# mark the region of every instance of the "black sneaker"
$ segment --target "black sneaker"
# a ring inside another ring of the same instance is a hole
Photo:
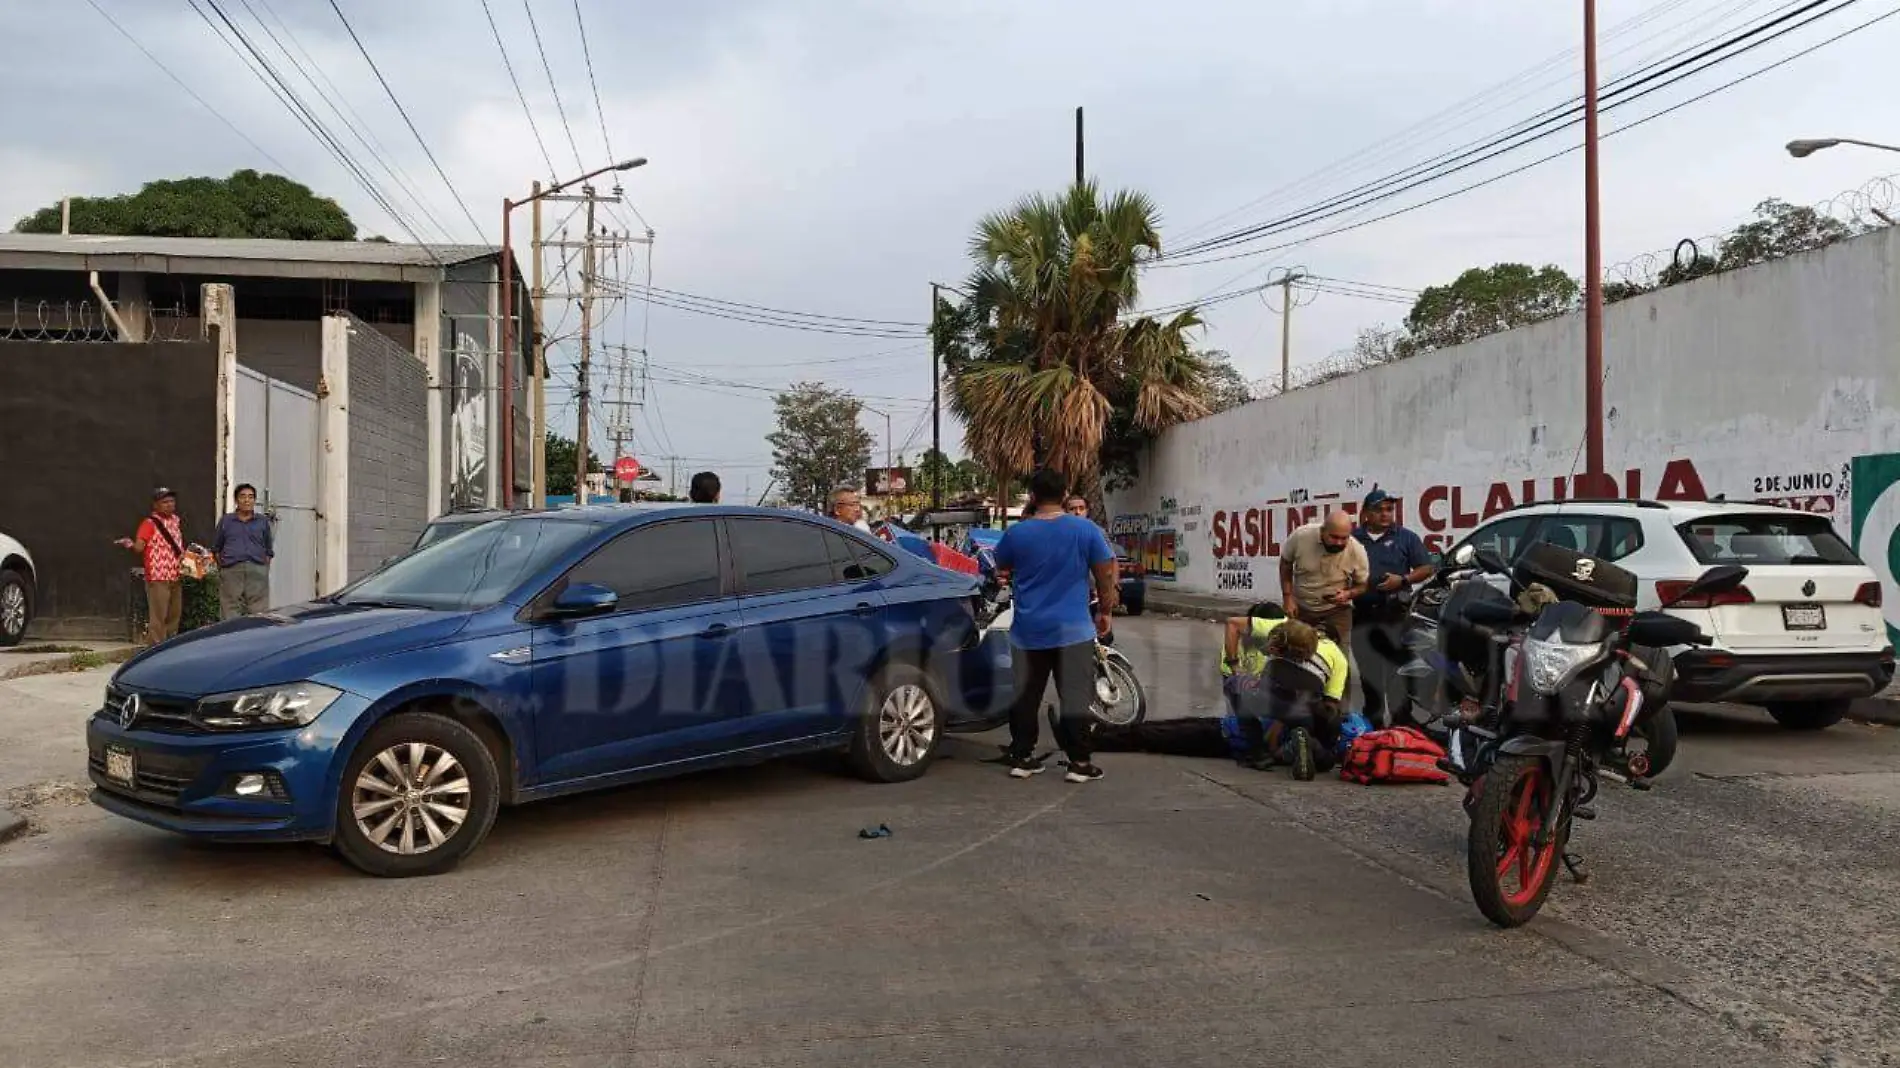
[[[1304,727],[1295,727],[1290,742],[1292,749],[1292,774],[1297,781],[1313,781],[1315,777],[1315,766],[1310,735]]]
[[[1243,755],[1238,761],[1241,767],[1252,770],[1263,771],[1271,769],[1277,763],[1270,752],[1263,750],[1262,751]]]
[[[1045,771],[1044,758],[1033,756],[1022,756],[1010,754],[1005,757],[1004,763],[1008,768],[1008,773],[1012,778],[1025,779]]]
[[[1103,772],[1100,767],[1091,763],[1069,763],[1064,778],[1067,783],[1085,783],[1097,780],[1103,777]]]

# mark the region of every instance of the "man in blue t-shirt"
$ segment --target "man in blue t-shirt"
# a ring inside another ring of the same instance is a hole
[[[1405,696],[1405,681],[1396,674],[1398,666],[1378,651],[1381,644],[1402,647],[1408,609],[1400,594],[1429,579],[1434,572],[1431,555],[1415,532],[1396,523],[1396,498],[1375,485],[1363,501],[1354,535],[1364,548],[1369,564],[1368,591],[1354,603],[1351,640],[1355,671],[1365,696],[1364,712],[1376,728],[1392,726],[1392,710]],[[1373,639],[1373,631],[1384,631],[1384,642]]]
[[[1011,715],[1011,744],[1005,759],[1012,777],[1026,778],[1044,769],[1033,753],[1038,739],[1040,701],[1052,675],[1057,688],[1056,740],[1068,757],[1067,782],[1085,783],[1102,777],[1090,751],[1091,705],[1095,699],[1095,638],[1107,631],[1117,593],[1114,557],[1101,530],[1089,521],[1063,512],[1068,482],[1061,473],[1044,468],[1029,479],[1030,516],[1008,528],[995,551],[996,565],[1011,581],[1015,616],[1011,629],[1016,690]],[[1091,618],[1091,578],[1101,597]]]

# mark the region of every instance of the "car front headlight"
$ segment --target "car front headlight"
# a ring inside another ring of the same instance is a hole
[[[310,723],[341,694],[339,690],[312,682],[301,682],[209,696],[199,701],[193,718],[200,726],[213,730],[248,730],[301,727]]]
[[[1557,693],[1577,669],[1598,657],[1603,648],[1598,644],[1578,645],[1527,639],[1521,648],[1527,675],[1532,689],[1541,694],[1550,695]]]

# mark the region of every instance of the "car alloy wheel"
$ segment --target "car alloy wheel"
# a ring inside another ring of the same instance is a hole
[[[932,748],[937,729],[937,717],[934,705],[922,686],[915,684],[904,684],[894,688],[887,694],[879,712],[878,727],[880,744],[891,762],[903,767],[912,766],[923,760]]]
[[[27,621],[27,608],[26,595],[23,587],[17,584],[10,583],[0,586],[0,633],[9,636],[17,636],[24,632]]]
[[[353,786],[352,809],[358,829],[367,840],[386,852],[405,855],[428,853],[446,843],[466,822],[472,806],[472,788],[467,770],[446,750],[433,744],[411,740],[385,748],[363,766]]]

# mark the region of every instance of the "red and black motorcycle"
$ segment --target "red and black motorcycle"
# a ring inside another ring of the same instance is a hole
[[[1516,927],[1535,917],[1549,893],[1560,861],[1581,881],[1585,876],[1579,856],[1566,852],[1574,820],[1594,820],[1593,802],[1605,777],[1643,790],[1648,787],[1646,753],[1627,744],[1667,703],[1669,674],[1643,659],[1668,656],[1667,648],[1710,644],[1697,625],[1661,610],[1636,612],[1637,577],[1611,563],[1554,545],[1528,547],[1512,567],[1493,554],[1478,552],[1476,564],[1490,573],[1510,576],[1514,587],[1544,586],[1557,596],[1527,623],[1511,597],[1448,601],[1440,625],[1497,650],[1493,664],[1503,668],[1495,711],[1496,731],[1480,731],[1478,745],[1458,762],[1457,774],[1470,787],[1465,805],[1471,820],[1467,848],[1468,881],[1479,910],[1500,927]],[[1680,601],[1732,590],[1747,578],[1745,567],[1714,566],[1661,609]]]

